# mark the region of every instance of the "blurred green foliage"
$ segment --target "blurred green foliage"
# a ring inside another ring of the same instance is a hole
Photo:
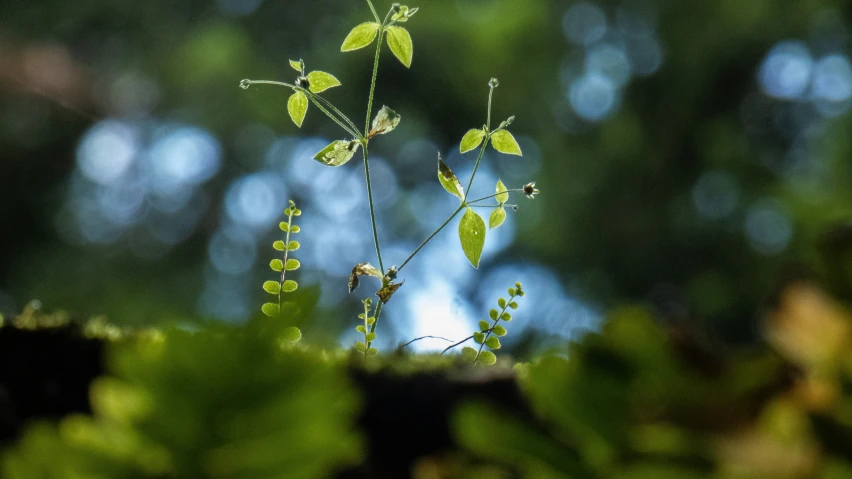
[[[64,418],[58,425],[36,424],[29,429],[16,448],[4,455],[2,477],[20,479],[51,478],[148,478],[176,477],[257,478],[287,477],[300,478],[325,477],[338,468],[357,460],[362,445],[353,424],[358,408],[358,395],[348,385],[339,362],[269,340],[268,328],[255,324],[244,328],[210,327],[197,334],[174,329],[133,335],[112,346],[110,374],[91,385],[92,416],[74,415]]]

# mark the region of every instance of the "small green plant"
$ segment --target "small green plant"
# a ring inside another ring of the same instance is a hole
[[[268,293],[277,296],[277,302],[266,302],[261,309],[265,315],[276,318],[281,316],[286,304],[283,300],[283,294],[297,291],[298,285],[297,281],[285,278],[288,271],[294,271],[300,268],[300,262],[296,259],[289,257],[289,253],[300,249],[300,242],[290,239],[291,234],[296,234],[300,232],[300,227],[293,224],[293,218],[300,216],[302,212],[296,206],[295,201],[289,200],[289,207],[285,209],[284,213],[287,217],[287,221],[279,224],[280,230],[285,233],[285,240],[275,240],[272,246],[276,251],[283,252],[283,259],[273,259],[270,263],[270,269],[281,274],[277,281],[265,281],[262,288]],[[284,330],[282,341],[296,342],[300,340],[302,335],[300,330],[294,326]]]
[[[242,80],[240,85],[244,90],[255,84],[265,84],[283,86],[293,91],[288,101],[288,113],[296,126],[301,128],[310,103],[341,127],[348,137],[334,141],[316,154],[314,159],[328,166],[337,167],[348,163],[358,151],[362,151],[373,238],[378,268],[364,262],[353,267],[349,282],[350,293],[358,287],[360,276],[373,276],[382,283],[376,293],[380,300],[376,306],[372,323],[365,325],[363,353],[369,356],[371,351],[369,335],[374,335],[382,309],[404,282],[396,282],[399,272],[439,233],[463,211],[458,233],[463,252],[473,267],[478,268],[485,243],[487,230],[499,227],[506,219],[506,206],[518,211],[518,205],[508,203],[511,193],[523,193],[532,199],[539,191],[530,183],[521,188],[508,189],[501,180],[497,182],[494,195],[469,200],[469,194],[484,154],[490,144],[499,153],[522,156],[521,147],[508,129],[516,117],[511,116],[492,129],[491,117],[493,95],[500,82],[493,78],[488,82],[489,90],[486,121],[481,128],[470,129],[462,138],[459,149],[462,155],[479,147],[479,154],[465,189],[447,164],[438,155],[438,179],[445,189],[460,200],[459,207],[398,266],[385,267],[377,228],[369,161],[369,143],[378,136],[390,133],[399,125],[402,117],[386,105],[373,117],[373,105],[382,46],[386,43],[393,54],[406,68],[411,68],[413,57],[413,42],[409,33],[401,24],[408,22],[419,9],[394,3],[382,20],[378,14],[371,0],[366,0],[374,19],[355,26],[343,41],[341,52],[356,51],[376,43],[371,83],[367,99],[366,117],[363,130],[331,102],[319,94],[342,84],[334,75],[319,71],[306,72],[305,61],[290,61],[290,66],[299,73],[294,83],[264,80]],[[488,227],[474,208],[491,208]],[[494,204],[482,203],[493,198]]]
[[[514,287],[508,288],[508,299],[500,297],[497,302],[500,311],[492,308],[489,312],[489,318],[493,323],[483,320],[479,321],[479,331],[468,337],[447,347],[441,354],[472,339],[479,345],[478,349],[471,347],[464,347],[461,354],[462,358],[475,364],[479,363],[490,366],[496,363],[498,357],[491,351],[482,349],[486,346],[493,351],[501,348],[499,337],[506,336],[508,332],[505,327],[499,324],[500,320],[507,323],[513,319],[508,309],[516,310],[519,304],[515,301],[515,297],[521,297],[525,295],[521,283],[516,282]]]
[[[365,311],[357,316],[363,320],[363,324],[356,327],[356,330],[364,335],[364,341],[356,343],[355,348],[358,352],[363,353],[365,357],[376,355],[379,351],[375,348],[371,347],[371,343],[376,337],[376,333],[369,331],[370,326],[375,323],[376,319],[374,316],[370,316],[370,313],[372,305],[372,298],[367,298],[362,301]]]

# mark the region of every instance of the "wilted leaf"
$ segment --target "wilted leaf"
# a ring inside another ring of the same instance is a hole
[[[382,275],[380,271],[369,263],[360,263],[354,267],[350,275],[349,282],[349,293],[352,293],[360,284],[359,276],[373,276],[382,279]]]
[[[438,177],[441,184],[448,192],[456,196],[461,200],[464,201],[464,191],[460,182],[451,169],[443,162],[439,155],[438,162]]]
[[[474,268],[478,268],[483,248],[485,243],[486,229],[483,219],[471,209],[468,207],[459,225],[459,235],[462,248],[467,258]]]
[[[279,339],[283,342],[293,343],[297,342],[302,338],[302,334],[299,328],[295,327],[288,327],[283,330]]]
[[[328,73],[320,71],[314,71],[307,74],[307,78],[309,83],[309,90],[314,93],[319,93],[331,88],[341,85],[341,82],[334,76]]]
[[[348,34],[343,43],[341,48],[341,52],[353,51],[370,45],[377,35],[380,25],[374,22],[366,22],[357,26]]]
[[[489,220],[489,229],[494,229],[502,225],[506,218],[506,214],[505,209],[501,206],[499,206],[494,209],[490,215]]]
[[[340,166],[350,161],[357,151],[361,143],[355,140],[350,141],[338,140],[329,145],[314,156],[314,159],[328,166]]]
[[[382,302],[382,303],[386,303],[390,300],[393,295],[404,283],[404,281],[401,283],[393,284],[389,284],[381,289],[376,293]]]
[[[506,130],[500,130],[493,133],[491,137],[491,144],[497,151],[508,154],[523,156],[519,145],[511,133]]]
[[[274,281],[267,281],[263,283],[263,289],[267,292],[271,294],[277,294],[281,291],[281,286],[278,282]]]
[[[472,150],[478,147],[482,142],[485,137],[485,132],[481,129],[471,129],[466,133],[461,141],[460,146],[460,152],[463,154]]]
[[[387,106],[383,106],[377,114],[372,123],[372,128],[368,137],[371,138],[377,135],[385,134],[391,132],[397,127],[401,120],[401,116]]]
[[[496,187],[495,193],[497,194],[495,198],[499,204],[503,204],[507,202],[509,198],[508,190],[501,180],[498,180]]]
[[[301,127],[308,108],[308,100],[305,94],[301,92],[296,92],[288,99],[288,112],[292,120],[296,125],[297,127]]]
[[[396,26],[391,26],[387,28],[387,42],[391,50],[404,66],[410,68],[413,57],[413,43],[409,32],[404,28]]]
[[[479,362],[485,365],[489,366],[495,364],[497,359],[495,354],[490,351],[481,351],[479,358]]]

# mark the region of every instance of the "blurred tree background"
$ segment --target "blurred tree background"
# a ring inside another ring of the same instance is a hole
[[[525,156],[519,159],[489,155],[478,188],[487,195],[498,177],[512,187],[534,180],[543,193],[536,201],[523,200],[505,230],[492,233],[479,272],[468,267],[452,231],[445,232],[406,272],[406,286],[389,306],[384,346],[422,334],[467,335],[480,312],[512,281],[522,280],[529,293],[525,335],[514,346],[519,355],[597,327],[603,310],[622,302],[650,302],[666,320],[697,325],[731,341],[752,339],[760,310],[785,278],[816,275],[840,298],[850,298],[852,184],[848,109],[852,103],[848,3],[837,0],[727,0],[688,2],[669,0],[449,0],[425,3],[409,27],[415,40],[414,62],[410,71],[392,61],[382,62],[376,99],[404,115],[399,129],[376,144],[376,177],[382,237],[391,264],[400,262],[453,208],[434,178],[438,151],[461,177],[474,161],[456,153],[462,133],[483,123],[488,79],[496,76],[495,120],[513,115]],[[237,87],[242,78],[292,81],[288,60],[303,58],[310,68],[334,73],[344,84],[327,96],[354,119],[364,110],[372,65],[370,52],[337,53],[347,30],[371,16],[362,1],[216,0],[173,2],[6,0],[0,9],[0,313],[12,314],[33,297],[81,316],[105,314],[118,324],[195,323],[209,318],[242,322],[258,312],[274,229],[290,196],[304,209],[301,282],[317,300],[320,313],[302,330],[316,341],[335,342],[354,324],[358,298],[345,298],[346,277],[353,264],[373,258],[362,172],[357,161],[336,170],[323,167],[310,158],[338,131],[314,110],[298,132],[286,117],[287,90],[258,86],[245,91]]]

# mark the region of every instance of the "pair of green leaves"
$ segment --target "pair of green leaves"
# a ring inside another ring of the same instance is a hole
[[[410,34],[405,28],[397,26],[387,26],[383,28],[386,35],[387,43],[393,54],[406,68],[410,68],[413,58],[413,43]],[[341,47],[342,52],[354,51],[368,46],[373,43],[383,27],[379,23],[373,22],[365,22],[355,27],[346,37]]]
[[[304,63],[301,59],[298,63],[290,59],[290,66],[301,74],[297,81],[297,85],[308,90],[313,93],[320,93],[330,88],[340,86],[341,82],[335,77],[328,73],[320,71],[313,71],[305,75],[304,71],[305,67]],[[309,104],[309,100],[306,94],[300,90],[295,90],[288,100],[288,112],[292,120],[297,127],[301,127],[307,112]]]
[[[504,205],[509,200],[509,194],[507,189],[501,180],[498,180],[496,187],[496,194],[495,198],[499,205],[493,209],[489,219],[489,229],[494,229],[502,225],[506,218],[506,213]]]
[[[485,129],[470,129],[464,136],[460,144],[460,152],[464,154],[480,146],[484,140],[489,141],[494,149],[499,152],[512,155],[523,156],[519,145],[515,138],[508,130],[500,129],[488,135]]]
[[[326,165],[335,167],[344,165],[352,159],[361,145],[361,142],[357,140],[337,140],[328,145],[314,156],[314,159]],[[375,136],[389,133],[395,129],[399,124],[401,120],[401,116],[387,106],[383,106],[377,114],[372,123],[371,131],[368,136],[369,139]]]

